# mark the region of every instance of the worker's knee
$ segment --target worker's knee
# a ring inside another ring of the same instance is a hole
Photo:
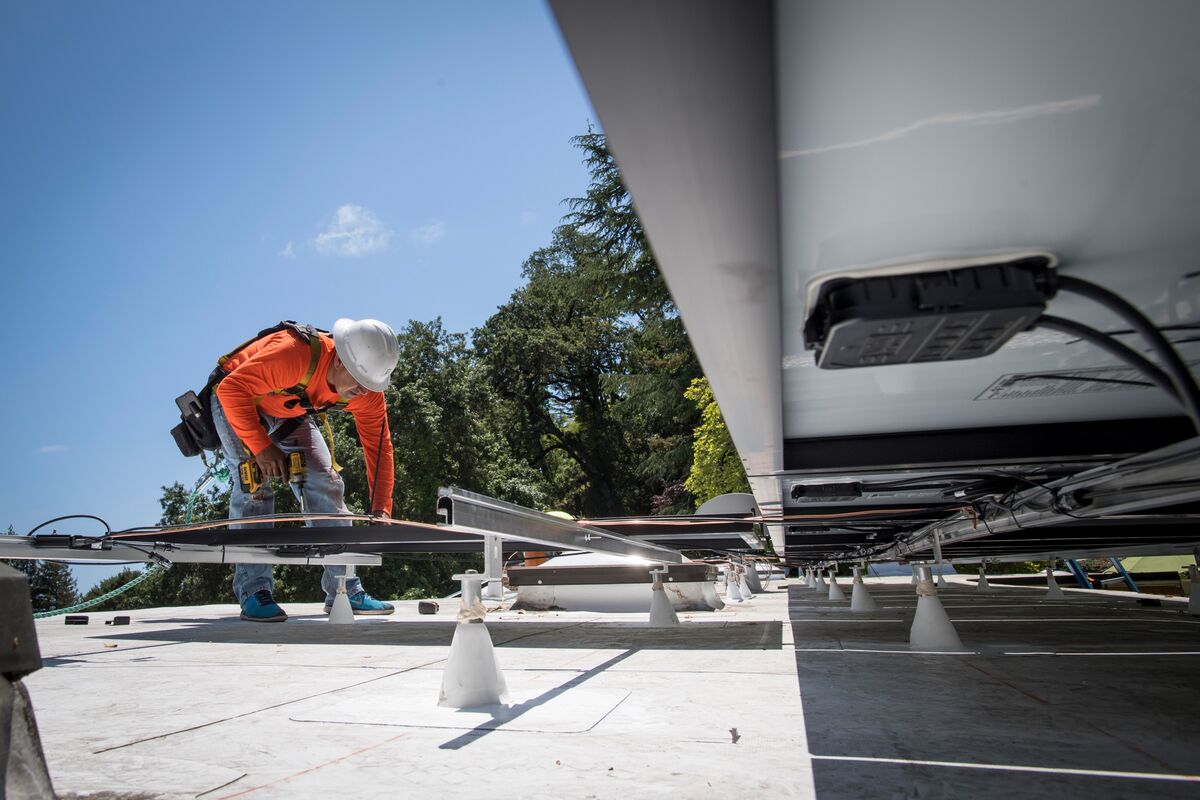
[[[309,470],[309,480],[315,488],[332,497],[340,498],[344,496],[345,484],[340,474],[330,466]]]

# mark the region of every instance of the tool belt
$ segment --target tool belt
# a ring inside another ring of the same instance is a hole
[[[326,411],[343,409],[346,403],[338,403],[318,408],[314,407],[307,394],[306,388],[317,367],[321,355],[320,334],[327,332],[309,325],[300,325],[288,319],[260,332],[217,360],[217,367],[211,372],[205,385],[199,393],[190,390],[175,399],[181,414],[181,422],[171,429],[171,434],[184,457],[198,456],[205,450],[220,451],[221,443],[211,412],[212,395],[220,381],[229,374],[222,366],[232,357],[246,347],[264,337],[286,329],[311,346],[310,366],[298,384],[271,393],[292,395],[293,399],[285,401],[286,406],[303,408],[306,416],[316,416],[325,426],[331,452],[333,447],[332,433],[324,416]],[[268,431],[269,438],[277,443],[291,436],[305,417],[286,418],[274,431]],[[341,469],[334,461],[335,469]]]

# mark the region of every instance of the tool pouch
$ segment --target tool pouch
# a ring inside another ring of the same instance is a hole
[[[198,395],[191,390],[175,399],[181,414],[181,422],[171,430],[171,434],[182,454],[187,457],[198,455],[204,450],[216,451],[220,449],[221,443],[212,417],[210,404],[213,384],[210,380]]]

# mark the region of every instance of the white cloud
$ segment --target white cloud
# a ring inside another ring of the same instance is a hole
[[[360,206],[348,204],[338,208],[326,229],[315,238],[313,242],[318,252],[325,254],[352,257],[366,255],[384,250],[388,246],[393,234],[371,211]]]
[[[409,238],[414,242],[425,245],[431,245],[443,239],[447,232],[447,226],[445,222],[440,220],[433,220],[428,223],[417,227],[409,231]]]
[[[279,256],[286,258],[295,258],[295,255],[293,247],[293,242],[289,240],[286,245],[284,249],[280,251]]]
[[[38,452],[42,454],[49,454],[63,452],[67,451],[68,449],[65,445],[57,444],[44,445],[38,449]]]

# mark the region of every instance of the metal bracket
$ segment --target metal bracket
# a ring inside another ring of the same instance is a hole
[[[539,544],[553,550],[580,550],[643,558],[660,563],[683,564],[683,556],[679,551],[626,537],[603,529],[576,523],[510,503],[460,489],[442,487],[438,491],[437,511],[444,524],[455,529]]]

